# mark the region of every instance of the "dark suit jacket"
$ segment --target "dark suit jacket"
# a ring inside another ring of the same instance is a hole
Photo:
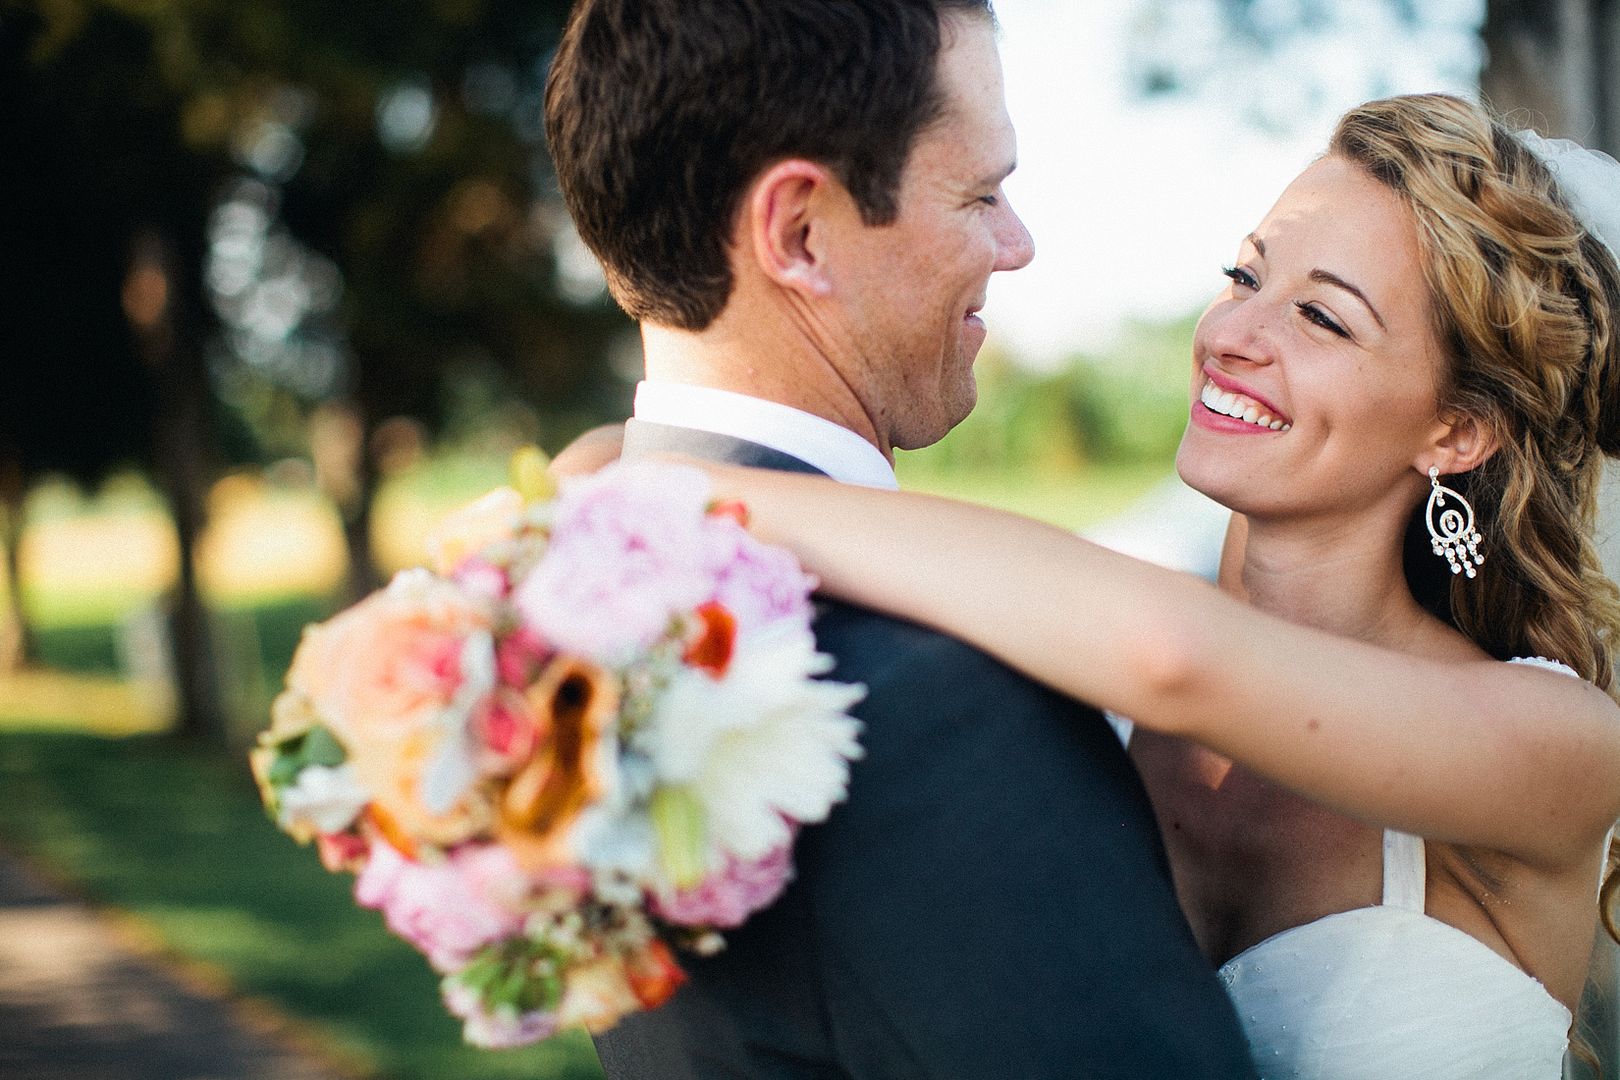
[[[796,846],[797,877],[777,903],[728,936],[729,949],[714,958],[686,960],[691,979],[665,1007],[628,1018],[595,1042],[609,1080],[836,1080],[1036,1080],[1040,1078],[1179,1080],[1252,1078],[1253,1070],[1232,1007],[1196,945],[1174,898],[1166,859],[1144,791],[1115,734],[1096,711],[1049,692],[958,640],[847,604],[825,603],[815,625],[818,646],[838,660],[830,678],[866,684],[869,696],[857,708],[866,756],[853,766],[850,795],[825,824],[804,829]],[[625,457],[660,449],[750,465],[813,472],[805,463],[752,443],[632,421]]]

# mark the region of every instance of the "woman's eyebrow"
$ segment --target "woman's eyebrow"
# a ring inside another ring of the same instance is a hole
[[[1338,276],[1328,271],[1321,269],[1313,269],[1308,276],[1310,280],[1339,288],[1353,295],[1363,303],[1377,322],[1381,329],[1388,330],[1387,325],[1375,307],[1362,290]]]

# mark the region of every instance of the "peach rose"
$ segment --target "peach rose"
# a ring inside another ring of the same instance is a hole
[[[490,650],[490,613],[458,589],[424,571],[408,571],[398,575],[388,587],[304,634],[288,676],[289,703],[283,707],[289,720],[305,710],[295,707],[299,697],[341,742],[362,785],[373,794],[376,806],[403,834],[437,844],[457,843],[491,824],[491,805],[476,789],[446,811],[433,811],[423,802],[422,779],[450,740],[460,738],[458,714],[470,715],[493,687],[493,657],[476,664],[479,647]]]
[[[305,696],[321,720],[350,748],[374,740],[394,740],[426,725],[453,700],[462,684],[462,652],[469,635],[490,630],[490,614],[455,587],[422,571],[405,571],[387,587],[322,624],[306,628],[288,675],[288,688]]]
[[[625,963],[618,957],[606,955],[571,967],[566,972],[563,996],[556,1013],[559,1028],[580,1025],[593,1034],[603,1033],[625,1016],[643,1008],[643,1001],[632,984]]]

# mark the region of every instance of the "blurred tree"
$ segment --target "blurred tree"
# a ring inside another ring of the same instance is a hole
[[[1319,110],[1325,101],[1351,101],[1391,94],[1414,56],[1425,56],[1453,83],[1478,83],[1484,97],[1502,111],[1520,111],[1540,130],[1616,151],[1620,142],[1620,3],[1612,0],[1252,0],[1142,0],[1131,62],[1131,79],[1145,96],[1191,92],[1220,94],[1265,127],[1324,122]],[[1471,47],[1458,47],[1462,27],[1475,32]]]
[[[316,472],[344,512],[356,590],[372,584],[368,514],[377,471],[373,434],[389,418],[408,416],[433,431],[442,423],[445,381],[470,367],[491,372],[551,422],[545,439],[559,443],[598,417],[623,413],[625,384],[608,369],[609,349],[629,325],[614,308],[551,190],[539,108],[545,65],[567,9],[567,0],[445,0],[399,5],[333,5],[313,0],[52,0],[0,0],[0,179],[14,196],[0,209],[0,312],[9,331],[0,418],[0,493],[19,495],[33,476],[56,468],[90,480],[117,461],[144,461],[161,476],[181,537],[184,570],[175,618],[180,670],[210,671],[190,555],[226,431],[232,457],[320,452]],[[217,709],[200,676],[184,694],[184,730],[204,733]]]
[[[31,478],[54,470],[92,483],[113,466],[132,460],[150,463],[162,479],[181,542],[182,577],[170,611],[183,733],[201,736],[217,730],[219,710],[207,632],[191,556],[200,525],[208,462],[208,399],[197,333],[205,323],[200,277],[184,270],[201,264],[203,232],[188,211],[206,202],[210,185],[208,163],[185,152],[163,119],[173,100],[145,67],[146,43],[137,28],[106,19],[80,28],[78,57],[43,76],[29,55],[41,45],[48,24],[35,13],[7,6],[0,13],[0,176],[7,198],[0,208],[0,323],[7,331],[6,363],[0,366],[0,467],[8,509],[8,549],[15,564],[23,494]]]

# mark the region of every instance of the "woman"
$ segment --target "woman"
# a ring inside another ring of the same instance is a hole
[[[1026,519],[943,500],[842,487],[806,477],[716,469],[723,490],[748,502],[757,532],[795,548],[829,593],[945,629],[1064,692],[1135,719],[1131,752],[1152,795],[1180,896],[1199,941],[1231,992],[1265,1077],[1557,1078],[1586,972],[1611,828],[1620,811],[1620,729],[1609,650],[1620,627],[1620,597],[1600,572],[1590,537],[1600,457],[1620,449],[1620,272],[1587,193],[1620,191],[1620,165],[1509,132],[1477,106],[1439,95],[1371,102],[1341,120],[1327,154],[1299,177],[1245,242],[1194,336],[1191,420],[1177,459],[1184,479],[1240,514],[1218,590],[1108,552]],[[1414,526],[1424,545],[1404,558]]]

